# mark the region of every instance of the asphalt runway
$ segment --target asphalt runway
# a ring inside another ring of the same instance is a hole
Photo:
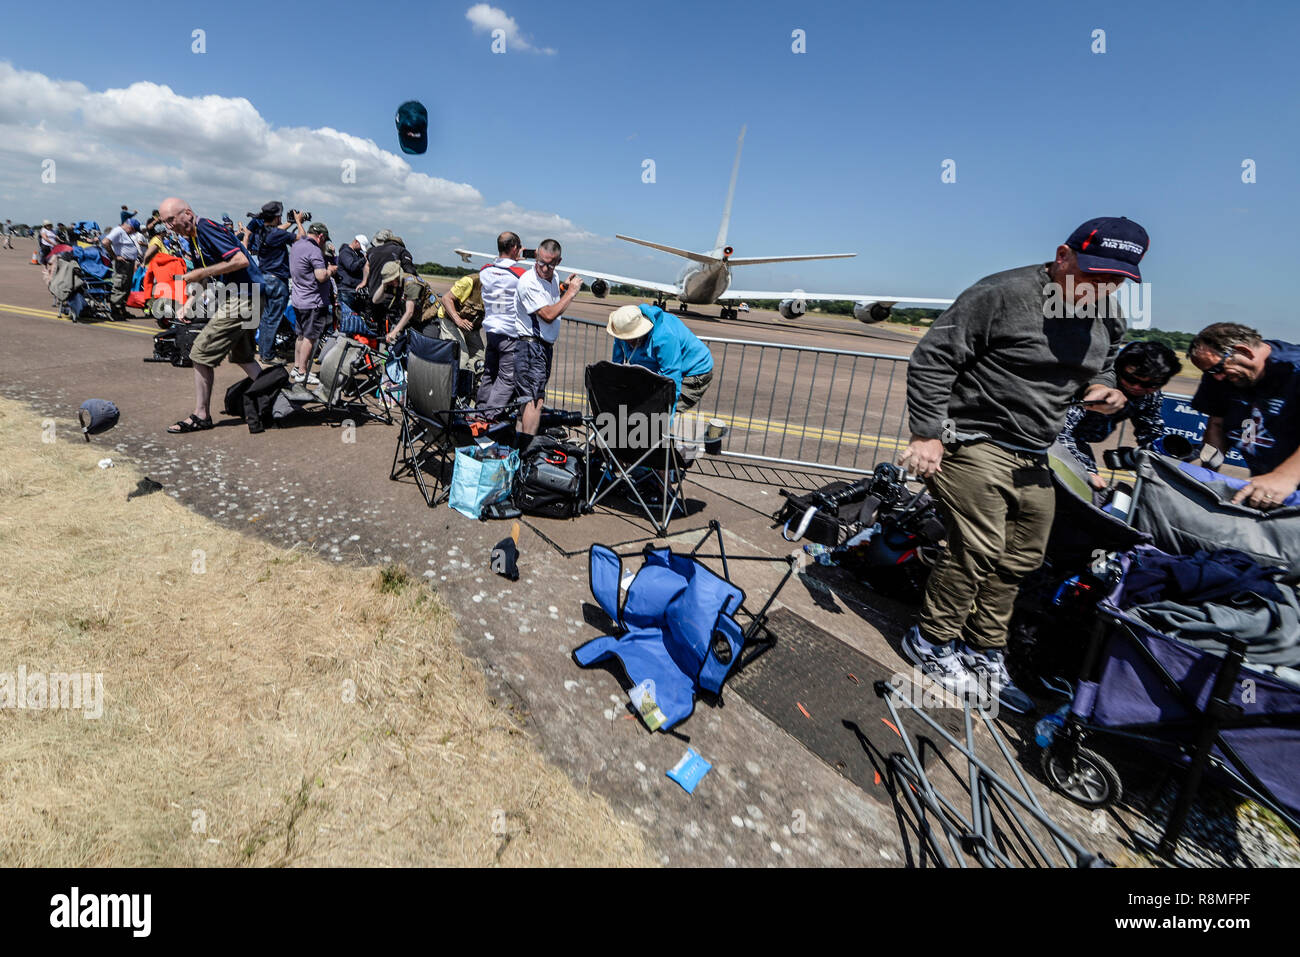
[[[704,419],[719,418],[729,427],[722,457],[709,462],[721,472],[775,484],[811,486],[815,481],[792,477],[786,470],[867,472],[881,461],[894,461],[909,437],[905,419],[906,361],[923,332],[915,327],[868,326],[851,319],[816,316],[787,321],[773,311],[755,310],[735,320],[721,320],[704,307],[694,307],[683,318],[687,326],[708,342],[715,359],[715,377],[693,421],[681,425],[688,434],[700,430]],[[602,327],[611,310],[636,299],[625,297],[598,299],[584,291],[570,308],[557,348],[547,404],[577,411],[585,406],[584,370],[588,364],[611,357],[612,341]],[[38,270],[11,254],[0,261],[0,307],[21,312],[48,312],[50,299],[41,286]],[[112,327],[145,335],[156,330],[151,320],[139,319]],[[442,277],[426,277],[437,293],[445,292],[454,280]],[[1169,391],[1194,392],[1195,381],[1180,377]]]

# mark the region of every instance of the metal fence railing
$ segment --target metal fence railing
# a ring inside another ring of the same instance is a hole
[[[907,357],[714,337],[700,337],[709,346],[714,358],[714,378],[698,412],[700,419],[719,418],[729,427],[720,456],[709,456],[705,461],[728,464],[732,476],[779,484],[796,484],[798,474],[835,473],[867,474],[881,461],[894,460],[907,442],[906,387]],[[613,344],[602,322],[567,317],[556,349],[548,403],[572,409],[585,407],[584,368],[591,363],[610,358]],[[1092,446],[1100,466],[1102,451],[1131,441],[1124,422],[1105,441]],[[1165,418],[1170,427],[1195,438],[1189,430],[1198,423],[1171,419],[1168,410]],[[1187,401],[1187,397],[1166,393],[1167,397]]]
[[[714,356],[714,378],[698,412],[699,419],[719,418],[730,428],[723,444],[722,459],[789,470],[869,473],[877,462],[895,457],[905,442],[906,357],[702,336]],[[587,365],[611,357],[612,343],[601,322],[566,317],[555,355],[547,402],[572,409],[585,405],[584,370]]]

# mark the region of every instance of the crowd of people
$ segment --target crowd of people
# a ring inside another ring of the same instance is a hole
[[[926,482],[946,515],[948,547],[932,571],[918,619],[904,638],[903,649],[929,676],[958,691],[976,679],[992,687],[1013,711],[1033,706],[1012,681],[1005,662],[1008,626],[1021,580],[1042,563],[1055,508],[1047,452],[1055,445],[1074,458],[1096,490],[1106,485],[1091,447],[1128,421],[1138,447],[1153,447],[1165,434],[1162,390],[1181,369],[1175,351],[1155,341],[1124,342],[1126,325],[1118,310],[1097,310],[1125,281],[1142,282],[1139,265],[1150,243],[1145,229],[1125,217],[1088,220],[1058,246],[1051,261],[995,273],[966,289],[921,339],[909,362],[907,398],[912,436],[898,463]],[[564,314],[584,284],[576,272],[558,282],[563,249],[553,238],[528,251],[514,231],[499,234],[496,258],[438,295],[418,272],[403,240],[389,229],[354,237],[336,251],[327,226],[271,201],[245,225],[199,217],[182,199],[168,198],[141,227],[135,211],[121,206],[119,223],[98,240],[113,263],[113,309],[123,309],[133,267],[163,253],[184,259],[184,284],[221,279],[227,295],[193,342],[194,410],[168,430],[177,434],[209,429],[213,369],[228,357],[254,379],[275,359],[272,346],[290,303],[298,320],[290,383],[311,388],[320,383],[310,368],[315,345],[342,309],[368,317],[391,347],[412,331],[457,342],[462,367],[480,371],[476,402],[485,414],[517,409],[519,432],[536,433]],[[1231,321],[1206,326],[1191,342],[1186,359],[1203,375],[1191,405],[1208,417],[1200,459],[1239,452],[1252,476],[1234,500],[1260,510],[1278,507],[1300,488],[1300,347]],[[614,309],[606,322],[614,361],[641,364],[673,380],[681,412],[698,405],[713,377],[713,355],[679,318],[645,303]],[[1065,319],[1045,318],[1044,302],[1064,288],[1078,311]],[[43,259],[68,233],[46,219],[38,236]],[[246,322],[251,309],[259,309],[259,323]]]
[[[228,358],[252,379],[278,360],[274,347],[292,306],[293,353],[289,384],[314,390],[321,382],[310,366],[319,340],[346,313],[367,324],[389,348],[398,348],[408,331],[457,342],[462,368],[480,372],[476,400],[485,415],[518,414],[518,430],[527,436],[537,431],[563,315],[583,286],[581,277],[571,273],[561,286],[556,275],[563,254],[558,240],[545,239],[526,254],[519,236],[509,230],[498,237],[498,257],[477,272],[460,277],[440,296],[417,270],[405,242],[390,229],[379,229],[371,239],[359,234],[336,250],[326,224],[311,221],[311,214],[268,201],[244,223],[200,217],[183,199],[166,198],[142,226],[137,211],[121,206],[119,223],[95,240],[111,265],[113,315],[123,319],[136,270],[172,256],[178,264],[171,280],[183,289],[219,281],[221,299],[207,314],[189,354],[195,370],[195,403],[192,412],[168,428],[174,434],[212,429],[210,404],[215,367]],[[615,360],[644,365],[674,380],[681,410],[699,404],[713,371],[710,351],[677,318],[651,305],[614,310],[608,325]],[[61,238],[55,225],[47,221],[40,237],[40,258],[47,262]]]

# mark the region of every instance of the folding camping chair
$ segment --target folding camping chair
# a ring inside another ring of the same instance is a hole
[[[588,496],[585,509],[593,509],[608,493],[621,486],[639,506],[659,536],[665,534],[674,510],[683,509],[682,485],[686,464],[672,429],[676,395],[675,383],[641,366],[603,361],[585,367],[585,381],[590,413],[583,419],[587,430]],[[600,462],[601,473],[593,483],[590,470],[594,458]]]
[[[669,730],[690,716],[700,694],[719,701],[725,679],[774,643],[775,637],[767,634],[768,612],[798,566],[798,552],[783,557],[727,554],[720,524],[712,519],[705,534],[689,553],[646,546],[640,554],[644,562],[637,570],[626,570],[623,562],[636,554],[620,554],[605,545],[593,544],[589,551],[589,579],[593,597],[614,623],[617,633],[594,638],[573,651],[574,662],[585,668],[615,658],[629,680],[631,701],[649,730]],[[746,608],[746,593],[732,581],[729,561],[744,560],[787,564],[784,575],[756,613]],[[715,535],[719,552],[707,555],[700,550]],[[722,575],[703,563],[705,558],[721,560]],[[742,628],[738,615],[744,614],[749,622]]]
[[[488,422],[493,413],[504,413],[517,406],[510,406],[500,409],[474,409],[470,407],[472,376],[461,375],[458,344],[449,340],[434,339],[409,331],[404,395],[400,408],[402,420],[390,476],[393,481],[408,473],[414,477],[428,505],[433,507],[446,501],[450,493],[450,475],[445,482],[442,475],[453,466],[456,448],[472,444],[481,434],[504,444],[513,444],[513,416],[491,426]],[[425,480],[425,467],[432,461],[436,470],[433,486]]]
[[[386,424],[393,424],[389,395],[383,387],[384,369],[384,356],[358,340],[338,334],[328,340],[322,350],[318,375],[321,385],[317,393],[328,411],[341,410],[355,413]]]

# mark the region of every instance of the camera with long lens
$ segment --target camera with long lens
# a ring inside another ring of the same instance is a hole
[[[312,213],[308,211],[301,211],[302,222],[312,222]],[[295,220],[295,215],[298,211],[291,209],[287,212],[286,221],[291,222]]]

